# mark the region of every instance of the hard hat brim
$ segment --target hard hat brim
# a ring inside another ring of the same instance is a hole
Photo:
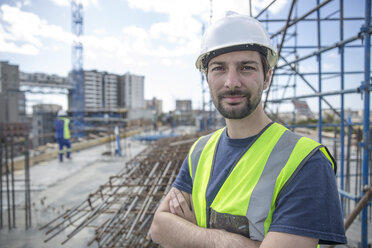
[[[209,61],[213,58],[226,53],[237,51],[246,51],[244,50],[256,51],[264,55],[268,60],[270,66],[273,67],[277,64],[277,59],[278,61],[277,55],[275,50],[274,50],[270,47],[263,46],[260,44],[237,44],[239,45],[228,46],[222,47],[200,55],[197,59],[195,63],[196,68],[203,72],[207,73],[207,69]]]

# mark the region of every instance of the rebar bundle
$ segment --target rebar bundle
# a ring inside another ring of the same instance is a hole
[[[197,135],[188,135],[159,140],[152,144],[144,151],[129,161],[119,173],[109,178],[108,182],[100,186],[98,190],[90,195],[77,206],[67,211],[50,222],[40,228],[46,230],[47,237],[46,242],[61,233],[68,230],[67,238],[61,243],[64,244],[85,228],[94,228],[95,232],[92,238],[87,245],[89,246],[96,242],[99,247],[156,247],[149,235],[149,231],[153,215],[159,204],[163,196],[169,191],[183,161],[187,155],[189,148],[196,139]]]
[[[21,197],[24,196],[24,204],[21,208],[25,210],[25,225],[26,229],[31,227],[31,203],[30,182],[29,159],[29,144],[28,133],[30,128],[29,125],[22,123],[0,123],[0,230],[4,227],[7,218],[7,226],[9,230],[16,227],[16,205],[18,204],[16,200],[17,196]],[[14,166],[16,158],[23,158],[24,164],[24,179],[15,179],[15,166]]]

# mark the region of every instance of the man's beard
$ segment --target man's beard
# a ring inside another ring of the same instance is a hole
[[[217,109],[224,118],[231,119],[240,119],[244,118],[248,116],[256,109],[258,105],[261,101],[262,90],[258,89],[255,95],[251,96],[253,95],[247,91],[245,92],[240,90],[236,90],[224,92],[218,95],[217,96],[217,100],[215,96],[212,96],[213,101]],[[238,103],[241,105],[240,107],[236,106],[234,107],[235,104],[226,104],[228,103],[223,104],[222,102],[223,98],[230,96],[242,96],[244,101],[243,103]]]

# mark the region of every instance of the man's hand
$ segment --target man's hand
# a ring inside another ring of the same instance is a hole
[[[151,228],[151,236],[153,241],[164,247],[186,247],[184,248],[193,247],[215,247],[254,248],[258,248],[260,243],[261,242],[253,241],[243,236],[236,234],[227,232],[223,230],[211,229],[203,228],[196,225],[195,217],[192,208],[192,204],[191,195],[181,191],[172,188],[160,204],[154,216]]]
[[[196,219],[190,203],[190,207],[189,205],[185,198],[185,197],[182,192],[175,188],[174,187],[171,191],[171,198],[169,202],[169,208],[171,213],[176,215],[194,224],[196,224]]]

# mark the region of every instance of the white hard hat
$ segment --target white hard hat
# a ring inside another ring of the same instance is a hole
[[[57,114],[58,117],[67,116],[67,115],[66,111],[62,110],[59,110]]]
[[[243,15],[230,11],[227,12],[225,17],[212,24],[206,31],[202,39],[200,54],[195,64],[198,69],[205,72],[209,61],[216,56],[233,51],[248,50],[255,50],[266,55],[266,56],[271,67],[275,66],[278,60],[278,56],[275,48],[271,45],[269,36],[261,23],[255,19],[247,15]]]

